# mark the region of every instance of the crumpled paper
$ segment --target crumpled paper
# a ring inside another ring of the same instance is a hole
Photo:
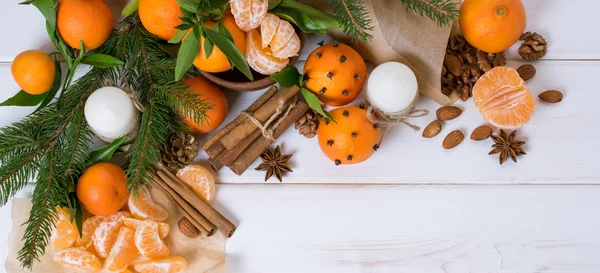
[[[342,32],[337,30],[328,32],[331,37],[351,45],[367,60],[377,65],[385,62],[394,61],[404,63],[412,69],[418,80],[420,93],[440,104],[445,105],[450,104],[457,100],[456,93],[449,98],[441,93],[441,73],[446,47],[451,30],[450,26],[443,27],[439,26],[429,18],[418,14],[410,10],[399,0],[363,0],[369,11],[370,16],[373,22],[374,30],[370,32],[374,38],[369,42],[350,43],[350,39]],[[313,0],[303,0],[307,3],[321,9],[327,9],[327,1]],[[461,0],[452,0],[459,4]]]
[[[205,273],[224,273],[226,257],[225,250],[225,238],[221,233],[217,233],[209,238],[203,236],[193,239],[186,237],[179,231],[177,223],[182,216],[177,210],[172,201],[162,194],[159,190],[153,189],[151,193],[153,200],[165,208],[169,213],[169,217],[167,221],[170,225],[171,229],[165,241],[173,256],[181,256],[186,259],[188,264],[184,272]],[[40,259],[40,261],[35,263],[32,271],[27,270],[20,267],[20,263],[17,259],[17,255],[23,244],[21,240],[25,229],[22,225],[27,219],[32,206],[30,199],[17,198],[12,199],[12,211],[11,211],[13,226],[8,238],[8,252],[7,259],[5,264],[6,272],[11,273],[82,273],[86,271],[60,265],[53,261],[54,248],[49,245],[45,254]]]

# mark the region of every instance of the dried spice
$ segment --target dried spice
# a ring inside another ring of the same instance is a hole
[[[169,143],[164,144],[161,153],[161,163],[170,170],[175,171],[180,169],[190,164],[194,160],[198,153],[199,145],[195,137],[191,132],[180,131],[170,137]]]
[[[534,66],[530,64],[524,64],[517,69],[517,71],[520,77],[525,81],[526,81],[532,78],[536,74],[536,70]]]
[[[265,180],[266,181],[274,175],[282,183],[282,177],[284,172],[293,172],[291,168],[289,167],[288,162],[292,155],[293,154],[288,154],[282,155],[279,144],[275,149],[269,149],[260,156],[263,161],[255,170],[262,171],[266,171]]]
[[[319,119],[320,115],[311,109],[304,114],[300,119],[295,122],[295,129],[299,131],[300,135],[301,135],[307,138],[313,138],[317,133],[318,127],[320,122]]]
[[[524,41],[518,49],[518,53],[523,59],[528,60],[537,60],[542,58],[546,55],[547,51],[547,42],[542,36],[537,33],[526,32],[521,35],[520,40]]]
[[[557,90],[547,90],[538,95],[539,98],[543,101],[549,103],[557,103],[563,100],[563,93]]]
[[[516,164],[518,155],[526,155],[525,151],[520,147],[527,142],[516,140],[516,136],[517,130],[513,131],[508,137],[502,128],[500,131],[500,135],[497,136],[493,135],[491,136],[495,144],[492,145],[493,149],[489,153],[489,155],[495,154],[499,154],[499,163],[502,164],[509,156]]]

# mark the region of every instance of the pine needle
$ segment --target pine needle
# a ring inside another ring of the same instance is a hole
[[[372,21],[369,16],[369,13],[361,0],[329,0],[330,7],[331,7],[338,19],[341,27],[345,33],[352,37],[353,41],[361,40],[367,42],[371,40],[373,36],[368,32],[373,30]]]
[[[459,11],[456,4],[451,0],[401,0],[405,5],[406,3],[408,9],[413,11],[422,16],[426,16],[430,18],[434,21],[440,26],[446,26],[450,25],[453,21],[457,20],[459,15]]]

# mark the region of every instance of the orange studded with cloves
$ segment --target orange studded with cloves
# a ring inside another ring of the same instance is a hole
[[[329,113],[337,123],[326,119],[322,120],[318,130],[318,142],[323,153],[337,165],[344,164],[354,164],[362,162],[370,158],[379,147],[381,139],[381,128],[376,124],[371,123],[366,116],[367,112],[364,107],[350,106],[335,109]]]
[[[335,42],[323,45],[323,44],[312,52],[307,59],[304,68],[304,75],[303,86],[316,95],[320,101],[329,106],[341,106],[346,105],[355,100],[362,90],[366,79],[366,65],[364,60],[359,53],[347,45],[333,41]]]

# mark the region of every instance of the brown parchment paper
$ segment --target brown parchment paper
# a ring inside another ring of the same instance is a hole
[[[399,0],[362,0],[368,8],[374,27],[372,32],[373,38],[369,43],[359,42],[351,45],[367,60],[377,65],[385,62],[394,61],[404,63],[412,69],[418,80],[420,93],[443,105],[450,104],[458,99],[454,93],[450,99],[441,93],[441,71],[447,43],[451,30],[451,26],[441,27],[427,17],[423,17],[407,9],[405,5]],[[349,39],[343,32],[335,30],[328,33],[332,38],[351,44]],[[305,0],[305,2],[321,9],[327,9],[327,1],[319,0]],[[459,4],[461,0],[453,0]]]
[[[224,273],[226,256],[225,253],[225,238],[221,233],[217,233],[213,236],[209,238],[203,237],[192,239],[185,237],[179,230],[177,224],[178,220],[182,217],[178,212],[175,206],[162,193],[157,190],[151,190],[151,194],[154,201],[164,207],[169,213],[169,217],[167,221],[170,225],[171,229],[165,241],[170,250],[171,255],[184,257],[188,263],[184,272],[205,273]],[[25,229],[22,225],[27,219],[32,206],[30,199],[16,198],[12,200],[11,216],[13,224],[8,240],[8,252],[7,259],[5,264],[6,272],[11,273],[82,273],[86,271],[63,266],[58,264],[53,261],[52,257],[55,251],[51,246],[47,247],[46,255],[40,257],[40,261],[35,263],[32,271],[22,269],[17,259],[17,255],[23,244],[21,240]]]

